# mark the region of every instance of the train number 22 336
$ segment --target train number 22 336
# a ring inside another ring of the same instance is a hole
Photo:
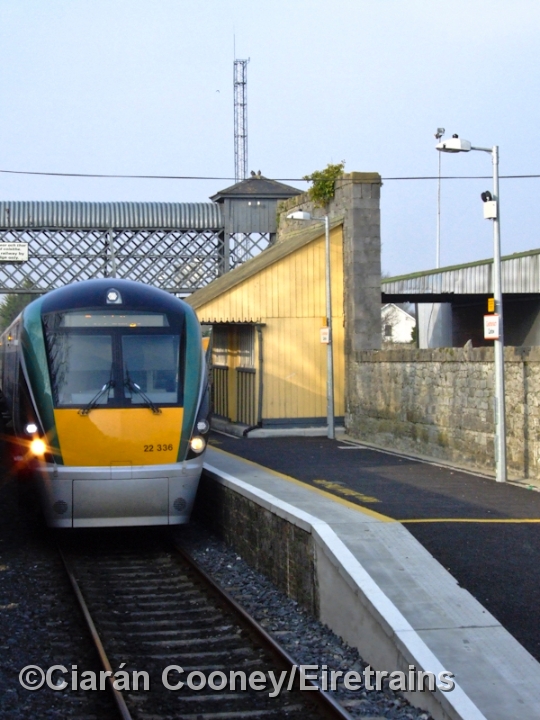
[[[144,444],[144,452],[152,452],[157,451],[155,452],[172,451],[173,449],[173,445],[169,443],[170,444],[155,444],[157,445],[149,444]]]

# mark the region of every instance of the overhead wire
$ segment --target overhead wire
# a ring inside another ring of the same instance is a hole
[[[59,177],[129,179],[166,180],[205,180],[234,181],[235,177],[205,176],[163,175],[112,174],[100,173],[79,173],[57,172],[33,171],[23,171],[0,169],[0,173],[6,174]],[[438,176],[402,176],[386,177],[382,176],[381,181],[439,180]],[[529,179],[540,178],[540,174],[521,174],[517,175],[499,175],[500,179]],[[465,179],[491,179],[492,175],[484,175],[480,176],[441,176],[442,180]],[[308,182],[303,178],[271,178],[275,180],[289,182]]]

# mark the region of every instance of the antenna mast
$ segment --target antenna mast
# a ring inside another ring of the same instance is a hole
[[[239,182],[247,177],[247,159],[248,155],[247,142],[247,65],[249,60],[235,60],[234,61],[234,141],[235,163],[235,183]]]

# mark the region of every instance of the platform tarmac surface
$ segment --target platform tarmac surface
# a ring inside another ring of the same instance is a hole
[[[220,433],[212,432],[210,445],[296,479],[393,521],[401,522],[422,545],[540,662],[540,492],[526,487],[497,483],[492,479],[380,451],[353,443],[319,437],[237,438]]]

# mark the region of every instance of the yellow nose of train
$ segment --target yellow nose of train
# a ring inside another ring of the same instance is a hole
[[[177,461],[183,416],[183,407],[162,408],[161,414],[154,414],[147,408],[110,408],[104,409],[96,408],[86,415],[81,415],[77,409],[55,409],[54,414],[63,464],[69,466],[152,465],[173,463]]]

